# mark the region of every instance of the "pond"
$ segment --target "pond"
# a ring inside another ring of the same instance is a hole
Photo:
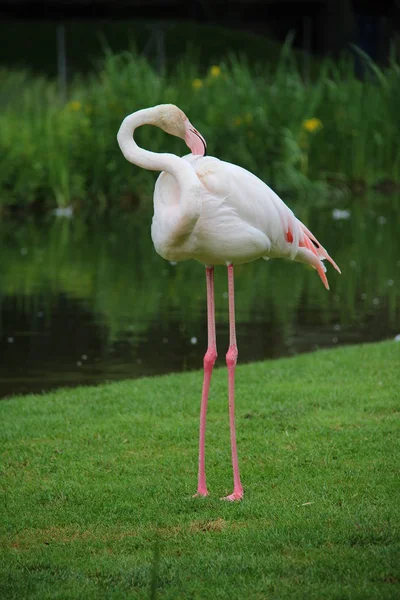
[[[39,393],[56,387],[81,385],[200,368],[207,341],[205,279],[203,266],[193,261],[175,264],[165,261],[154,252],[150,237],[150,215],[129,214],[110,224],[87,225],[78,219],[54,218],[44,223],[8,222],[0,225],[1,247],[0,298],[1,304],[0,339],[0,397],[29,392]],[[268,359],[326,347],[392,338],[400,332],[400,203],[398,197],[354,197],[345,210],[336,210],[333,204],[316,208],[295,207],[296,214],[308,225],[343,270],[341,276],[328,265],[329,293],[325,290],[316,272],[301,264],[283,260],[259,261],[235,268],[237,331],[240,363]],[[218,267],[215,272],[218,365],[223,365],[228,342],[227,279],[226,268]]]

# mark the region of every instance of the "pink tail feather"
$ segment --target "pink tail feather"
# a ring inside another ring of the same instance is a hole
[[[327,259],[341,275],[341,270],[322,245],[318,241],[315,237],[305,225],[301,223],[301,228],[304,233],[306,238],[310,238],[312,249],[316,255],[321,259],[319,260]],[[314,244],[311,243],[314,242]],[[317,244],[317,246],[314,245]]]
[[[299,241],[299,247],[297,255],[297,259],[313,266],[317,271],[326,289],[329,290],[329,284],[325,272],[326,270],[321,260],[327,259],[339,273],[341,273],[340,269],[327,252],[305,225],[298,221],[300,227],[303,234]],[[286,234],[286,241],[293,244],[293,236],[292,232],[289,228]]]
[[[319,265],[317,266],[316,267],[318,273],[326,289],[328,290],[330,289],[328,281],[325,273],[324,268],[321,262],[322,261],[319,261]]]

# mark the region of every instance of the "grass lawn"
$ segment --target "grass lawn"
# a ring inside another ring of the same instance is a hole
[[[41,396],[20,397],[0,402],[1,455],[0,506],[0,598],[176,598],[355,599],[400,597],[399,488],[400,344],[392,342],[345,348],[237,367],[237,419],[239,455],[246,498],[240,503],[226,503],[218,499],[232,491],[227,406],[227,373],[223,367],[215,372],[211,389],[206,455],[210,498],[191,498],[196,488],[198,418],[202,374],[197,372],[116,383],[93,388],[66,389]]]

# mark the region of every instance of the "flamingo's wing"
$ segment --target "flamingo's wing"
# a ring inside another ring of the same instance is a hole
[[[224,204],[235,212],[240,218],[242,222],[262,231],[271,240],[272,244],[278,250],[279,246],[284,246],[284,253],[287,254],[287,242],[284,236],[289,228],[293,235],[293,243],[289,253],[294,258],[301,231],[296,218],[292,212],[272,189],[250,172],[236,165],[219,160],[213,157],[193,157],[189,155],[186,159],[191,162],[202,184],[212,195],[223,199]]]

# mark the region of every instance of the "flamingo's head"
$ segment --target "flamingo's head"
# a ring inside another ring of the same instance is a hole
[[[183,111],[176,106],[171,104],[165,104],[158,107],[159,111],[157,116],[157,120],[155,124],[166,132],[170,134],[184,139],[188,147],[194,155],[205,156],[207,146],[204,138],[191,123]]]

